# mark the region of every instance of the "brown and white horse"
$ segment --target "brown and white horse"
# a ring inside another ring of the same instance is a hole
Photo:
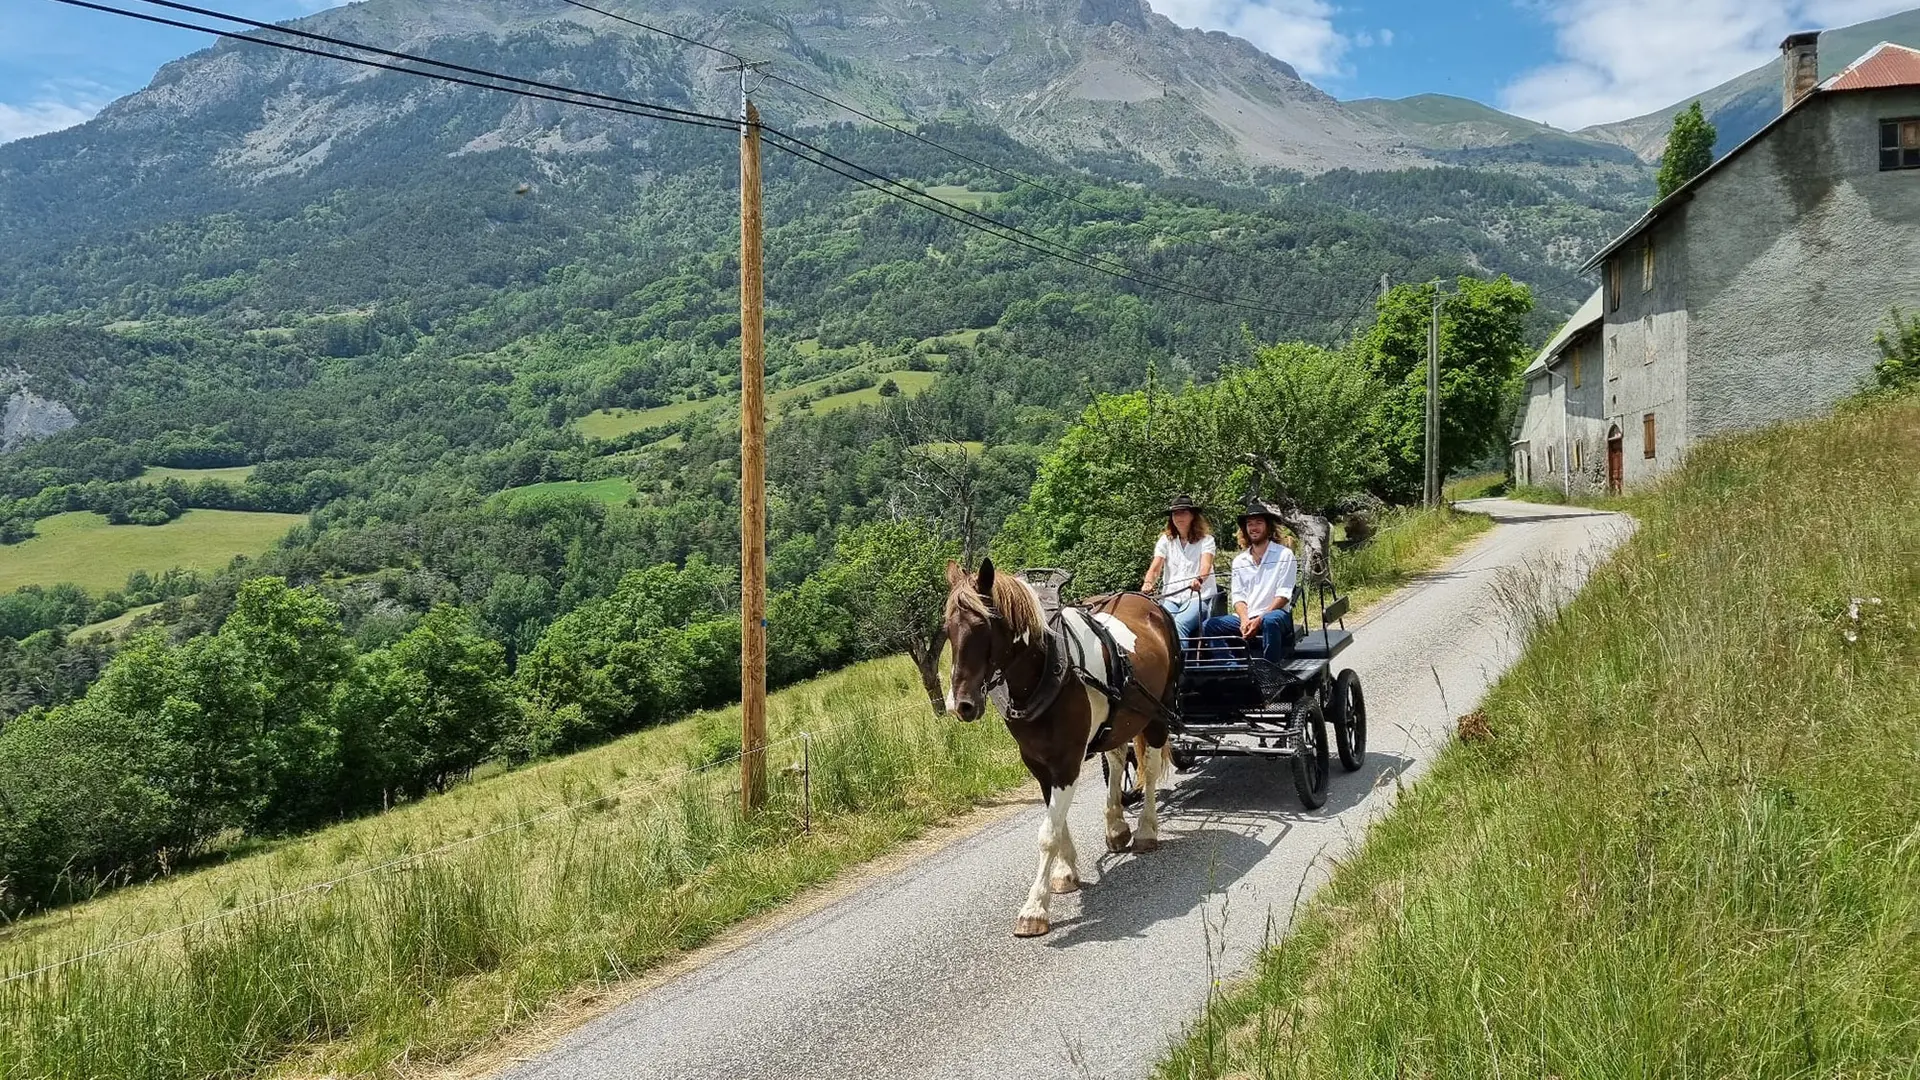
[[[1129,659],[1133,673],[1116,708],[1100,688],[1087,685],[1069,670],[1062,685],[1049,686],[1049,626],[1037,593],[1018,575],[998,575],[988,559],[973,576],[951,563],[944,629],[954,652],[947,708],[965,722],[977,719],[985,712],[988,687],[997,682],[1005,687],[1006,721],[1026,767],[1039,784],[1047,809],[1039,833],[1040,867],[1014,927],[1016,936],[1039,936],[1048,932],[1050,894],[1073,892],[1080,887],[1076,852],[1068,829],[1068,814],[1084,764],[1097,751],[1107,757],[1106,845],[1110,851],[1148,852],[1157,849],[1156,786],[1170,731],[1162,703],[1171,704],[1182,662],[1177,628],[1166,611],[1144,594],[1126,593],[1091,598],[1078,605],[1098,619]],[[1145,795],[1137,830],[1130,830],[1123,814],[1121,784],[1130,743],[1137,751],[1139,788]]]

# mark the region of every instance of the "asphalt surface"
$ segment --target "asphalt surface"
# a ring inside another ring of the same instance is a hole
[[[1101,786],[1086,783],[1071,812],[1085,889],[1053,899],[1051,934],[1016,940],[1010,931],[1036,867],[1038,804],[808,916],[777,927],[709,965],[666,983],[572,1033],[539,1058],[505,1075],[517,1080],[833,1078],[1143,1077],[1203,1006],[1211,980],[1239,973],[1324,877],[1327,868],[1395,798],[1396,780],[1414,779],[1518,651],[1515,592],[1559,602],[1632,526],[1619,515],[1486,499],[1465,506],[1492,514],[1498,524],[1451,563],[1375,606],[1356,626],[1356,642],[1335,664],[1356,669],[1366,690],[1371,732],[1366,766],[1351,775],[1335,764],[1329,802],[1318,812],[1300,808],[1285,761],[1220,759],[1179,777],[1162,797],[1162,847],[1147,856],[1104,853]]]

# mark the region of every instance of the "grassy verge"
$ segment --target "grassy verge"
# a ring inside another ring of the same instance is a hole
[[[1250,979],[1218,999],[1162,1066],[1162,1077],[1912,1075],[1920,1053],[1920,619],[1920,403],[1909,400],[1706,446],[1674,477],[1635,502],[1644,527],[1559,618],[1538,629],[1522,662],[1491,692],[1471,741],[1456,742],[1311,904],[1297,930],[1265,954]]]
[[[1379,523],[1377,532],[1365,545],[1350,551],[1335,551],[1333,578],[1351,598],[1355,612],[1405,584],[1416,575],[1441,563],[1464,543],[1491,528],[1491,520],[1484,515],[1460,512],[1443,507],[1434,509],[1404,509],[1392,511]]]
[[[1508,487],[1507,477],[1502,473],[1494,472],[1463,477],[1444,485],[1443,498],[1449,502],[1505,495]]]
[[[862,666],[777,695],[769,723],[776,737],[814,728],[803,795],[800,741],[781,743],[769,754],[769,809],[748,819],[739,813],[733,763],[685,776],[678,767],[723,753],[738,713],[717,712],[539,768],[501,776],[391,814],[330,830],[215,869],[115,895],[13,928],[0,943],[0,978],[112,941],[237,908],[225,920],[0,988],[0,1077],[185,1077],[262,1075],[286,1066],[303,1073],[377,1074],[454,1058],[527,1022],[556,997],[578,987],[626,978],[891,846],[1021,778],[1015,753],[998,725],[961,725],[932,718],[909,664],[899,659]],[[468,837],[477,839],[441,854],[246,910],[263,898],[352,874],[409,853]],[[561,805],[587,807],[488,835]]]
[[[104,515],[81,511],[58,514],[37,521],[35,537],[0,548],[0,593],[31,584],[46,586],[68,581],[96,593],[124,586],[128,575],[137,570],[160,572],[177,567],[207,571],[223,568],[236,555],[257,555],[306,519],[304,515],[195,509],[163,525],[110,525]]]

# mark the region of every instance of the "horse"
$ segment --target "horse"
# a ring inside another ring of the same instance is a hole
[[[1141,592],[1094,596],[1048,620],[1035,589],[1016,574],[999,575],[988,558],[972,576],[956,563],[949,563],[945,629],[953,654],[947,709],[965,723],[983,716],[989,691],[999,696],[1003,717],[1028,771],[1039,785],[1046,810],[1039,832],[1040,865],[1015,922],[1014,935],[1028,938],[1048,933],[1050,895],[1080,888],[1076,852],[1068,829],[1068,814],[1083,766],[1096,752],[1106,755],[1108,778],[1105,832],[1108,851],[1147,853],[1159,847],[1155,788],[1169,738],[1168,709],[1181,674],[1180,637],[1169,613]],[[1124,653],[1126,674],[1115,698],[1085,668],[1090,637],[1116,646]],[[1129,830],[1123,809],[1121,787],[1129,745],[1136,750],[1139,789],[1145,794],[1137,830]]]

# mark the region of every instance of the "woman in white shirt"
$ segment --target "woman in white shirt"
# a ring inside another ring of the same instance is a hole
[[[1173,618],[1184,643],[1192,643],[1210,609],[1216,589],[1212,573],[1216,547],[1204,515],[1189,495],[1181,494],[1172,501],[1167,510],[1168,525],[1156,542],[1152,561],[1143,580],[1142,590],[1151,594],[1157,583],[1164,579],[1166,587],[1159,601]]]

